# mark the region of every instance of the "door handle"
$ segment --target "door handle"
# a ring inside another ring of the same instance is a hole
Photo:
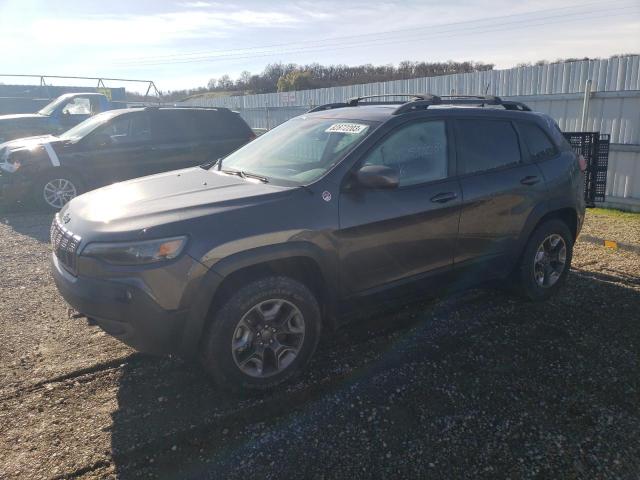
[[[532,185],[536,184],[540,182],[540,177],[538,176],[532,175],[534,176],[527,176],[521,179],[520,183],[524,185]]]
[[[429,199],[433,202],[438,203],[444,203],[448,202],[457,198],[457,194],[454,192],[442,192],[444,193],[439,193]]]

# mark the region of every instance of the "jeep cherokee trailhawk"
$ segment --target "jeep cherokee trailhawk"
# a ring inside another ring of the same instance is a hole
[[[556,292],[567,277],[574,242],[584,220],[583,166],[549,116],[529,111],[526,105],[493,97],[439,97],[431,95],[407,95],[411,101],[396,102],[369,97],[318,107],[283,124],[222,159],[209,164],[114,184],[74,198],[57,214],[51,228],[53,273],[61,294],[76,309],[113,336],[142,351],[197,357],[218,384],[235,389],[265,389],[287,380],[309,363],[322,330],[331,330],[344,321],[349,305],[370,304],[405,290],[432,292],[445,285],[468,285],[507,278],[528,300],[544,299]]]

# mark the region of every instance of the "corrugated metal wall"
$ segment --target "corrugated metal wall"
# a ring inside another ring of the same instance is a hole
[[[312,106],[343,101],[353,97],[387,93],[410,93],[425,92],[442,95],[455,94],[477,95],[486,93],[525,102],[534,110],[550,114],[565,131],[581,131],[582,108],[586,81],[592,80],[590,103],[585,130],[611,134],[612,144],[608,174],[607,199],[610,204],[640,206],[640,55],[618,58],[574,62],[405,80],[290,92],[243,96],[189,99],[185,104],[203,106],[221,106],[237,110],[253,128],[271,128],[295,116],[302,114]]]
[[[220,106],[237,109],[266,107],[307,106],[344,101],[352,97],[388,93],[430,93],[444,95],[453,93],[475,95],[484,93],[501,96],[543,95],[582,92],[587,79],[593,80],[592,91],[640,90],[640,55],[628,56],[628,57],[554,64],[433,77],[422,78],[290,92],[229,97],[203,98],[190,99],[186,103],[204,106]]]

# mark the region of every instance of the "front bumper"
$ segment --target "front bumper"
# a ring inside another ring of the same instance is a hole
[[[80,276],[76,277],[67,272],[56,257],[52,253],[52,272],[57,288],[65,300],[76,310],[91,319],[106,332],[128,345],[140,351],[156,354],[179,353],[182,335],[189,313],[188,309],[166,310],[159,305],[150,294],[132,282],[128,283]]]

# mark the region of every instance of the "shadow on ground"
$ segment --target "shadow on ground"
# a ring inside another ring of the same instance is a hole
[[[17,204],[8,206],[0,205],[0,223],[7,225],[20,234],[26,235],[33,238],[38,241],[48,243],[49,241],[49,229],[55,213],[41,210],[37,210],[30,206]]]
[[[634,477],[640,467],[640,354],[639,292],[628,283],[572,272],[562,295],[542,304],[525,303],[492,289],[452,295],[429,304],[415,304],[375,318],[372,323],[356,322],[322,343],[311,366],[296,383],[273,393],[252,398],[234,398],[214,389],[199,369],[178,360],[141,358],[128,364],[122,376],[118,396],[119,409],[113,414],[112,446],[113,466],[120,478],[419,478],[535,477],[554,478]]]

